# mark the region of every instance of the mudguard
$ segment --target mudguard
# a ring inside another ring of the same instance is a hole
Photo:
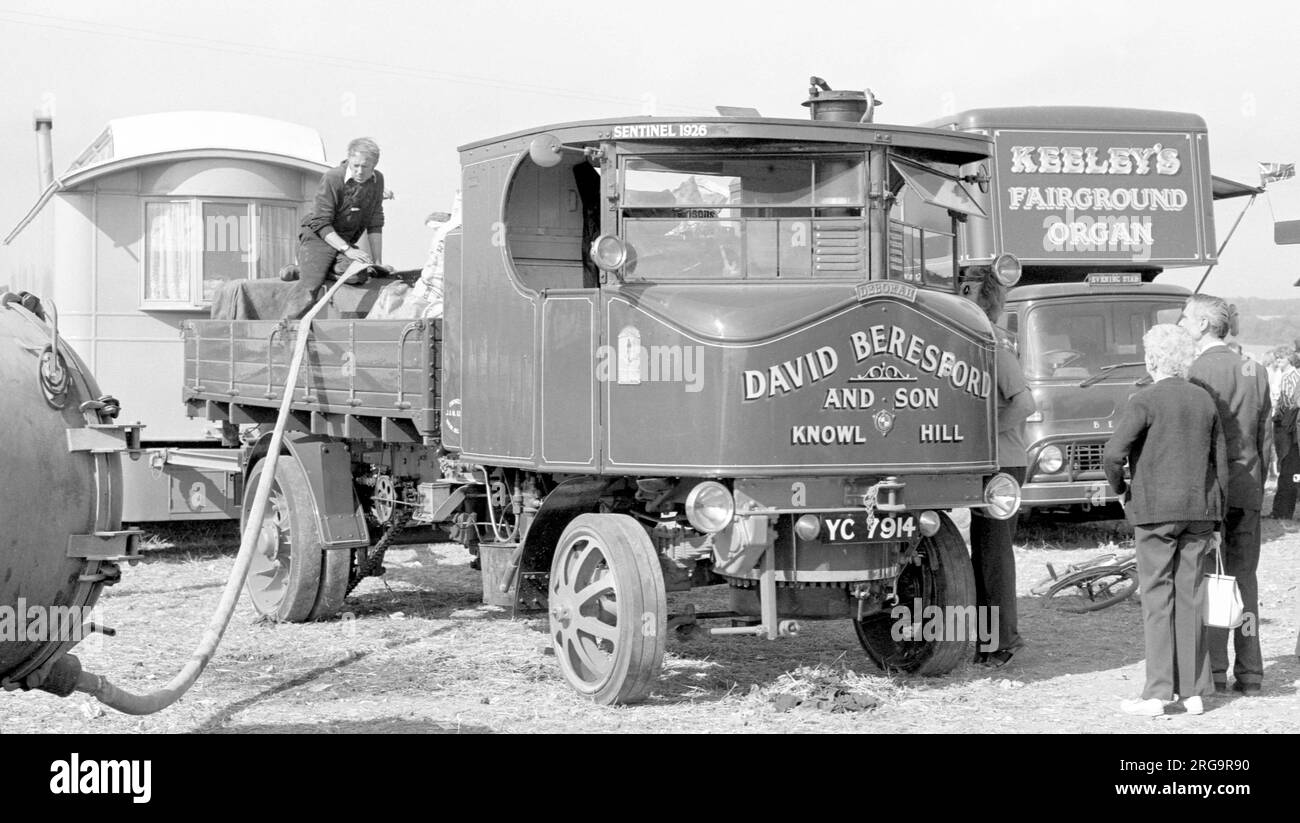
[[[515,598],[514,609],[516,613],[546,609],[547,585],[552,559],[560,537],[567,526],[579,514],[598,511],[600,497],[618,481],[596,476],[582,476],[569,479],[558,485],[544,500],[525,537],[520,560],[512,585]]]
[[[298,432],[284,432],[283,442],[288,455],[299,463],[307,476],[324,549],[342,549],[370,546],[369,534],[363,510],[354,490],[350,455],[346,444],[334,439]],[[254,447],[244,468],[244,480],[255,463],[268,452],[271,435],[267,432]]]

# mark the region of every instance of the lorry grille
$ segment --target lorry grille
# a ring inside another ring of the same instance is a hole
[[[1098,472],[1103,470],[1103,456],[1104,444],[1099,443],[1091,444],[1072,444],[1071,449],[1071,465],[1074,472]]]

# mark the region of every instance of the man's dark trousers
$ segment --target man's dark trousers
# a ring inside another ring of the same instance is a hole
[[[1244,684],[1261,684],[1263,676],[1263,664],[1259,636],[1259,620],[1257,571],[1260,552],[1260,511],[1229,507],[1223,526],[1223,554],[1225,573],[1236,578],[1243,602],[1246,618],[1242,625],[1233,631],[1235,658],[1233,669],[1235,679]],[[1208,628],[1212,673],[1216,684],[1226,683],[1228,663],[1228,629]]]
[[[1205,563],[1216,524],[1212,521],[1177,521],[1135,526],[1136,558],[1143,616],[1146,655],[1146,681],[1141,698],[1171,700],[1176,695],[1182,698],[1213,693],[1206,629],[1203,625]]]
[[[1292,443],[1284,458],[1278,461],[1278,482],[1272,510],[1272,517],[1288,519],[1294,517],[1297,500],[1297,483],[1295,479],[1300,473],[1300,447],[1296,443]]]
[[[1015,563],[1013,541],[1017,526],[1018,514],[1006,520],[998,520],[972,512],[970,531],[972,560],[976,585],[977,605],[998,608],[998,629],[997,648],[990,651],[1014,650],[1023,645],[1018,632]],[[1023,484],[1027,467],[1005,467],[1000,469]]]
[[[292,293],[286,302],[283,319],[298,319],[304,316],[318,299],[321,287],[340,253],[314,233],[305,231],[300,234],[297,253],[299,272],[299,276]]]

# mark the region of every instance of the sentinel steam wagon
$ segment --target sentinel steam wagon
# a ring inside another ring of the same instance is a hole
[[[985,219],[959,170],[987,160],[992,145],[984,135],[873,123],[871,94],[830,90],[819,84],[808,101],[811,121],[760,117],[634,118],[553,125],[462,147],[463,229],[447,240],[445,316],[439,320],[324,319],[304,328],[275,320],[193,321],[186,328],[185,400],[193,414],[242,426],[268,426],[286,390],[294,395],[288,436],[247,586],[258,611],[280,620],[318,619],[334,614],[358,580],[381,569],[383,551],[401,530],[439,526],[477,555],[487,595],[523,613],[547,614],[557,662],[572,687],[599,703],[636,701],[653,688],[670,629],[713,618],[731,621],[710,631],[773,638],[797,632],[800,619],[850,619],[869,657],[889,670],[939,674],[972,657],[974,636],[899,634],[890,610],[899,603],[974,609],[975,588],[967,549],[948,512],[969,506],[981,516],[1009,517],[1020,503],[1017,483],[997,472],[995,340],[988,318],[963,296],[955,241],[958,221]],[[730,611],[669,615],[666,593],[712,584],[729,586]],[[308,364],[296,386],[283,386],[293,340],[309,333]],[[253,436],[245,453],[246,490],[256,487],[268,438]],[[1015,260],[1001,259],[990,270],[1010,285],[1019,271]]]

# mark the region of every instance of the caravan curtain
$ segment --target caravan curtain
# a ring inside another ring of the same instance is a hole
[[[146,204],[147,255],[146,260],[146,300],[188,302],[192,300],[191,287],[194,271],[194,220],[192,203],[186,202],[155,202]]]
[[[294,258],[297,223],[297,211],[295,207],[283,206],[261,205],[258,210],[258,256],[256,274],[257,278],[275,278],[284,265],[293,262]]]

